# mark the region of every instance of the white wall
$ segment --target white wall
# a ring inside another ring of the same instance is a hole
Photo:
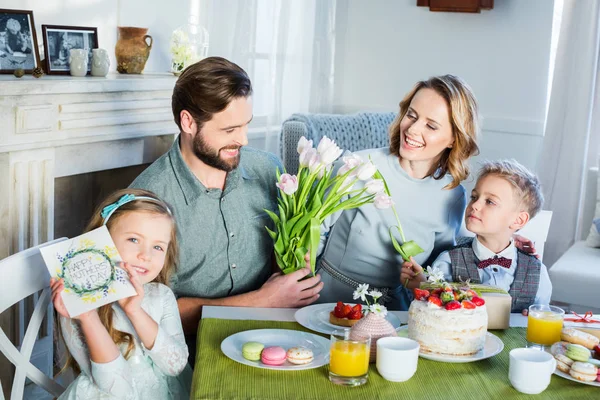
[[[343,113],[364,110],[397,111],[399,101],[415,82],[436,75],[451,73],[461,76],[471,85],[479,101],[481,112],[484,118],[480,157],[474,159],[489,158],[514,158],[531,168],[535,167],[542,139],[546,105],[553,9],[553,0],[504,0],[494,2],[494,9],[477,14],[431,12],[425,7],[416,7],[416,0],[382,0],[374,1],[348,0],[338,2],[334,111]]]

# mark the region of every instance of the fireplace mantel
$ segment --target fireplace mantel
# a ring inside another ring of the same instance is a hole
[[[164,149],[165,136],[178,133],[171,111],[171,95],[176,78],[170,74],[114,75],[103,78],[90,77],[78,78],[67,76],[45,76],[38,80],[29,75],[19,79],[9,75],[0,76],[0,203],[0,259],[29,247],[54,239],[54,179],[59,177],[123,167],[150,162],[157,158]]]

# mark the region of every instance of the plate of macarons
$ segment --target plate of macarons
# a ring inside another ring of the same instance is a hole
[[[589,385],[600,387],[600,339],[594,335],[574,328],[566,327],[561,331],[561,341],[553,344],[549,350],[556,360],[557,367],[554,373],[563,378]]]
[[[253,367],[278,370],[302,370],[320,367],[329,363],[329,354],[330,340],[308,332],[280,329],[259,329],[240,332],[232,335],[223,340],[221,344],[221,350],[226,356],[235,361]]]

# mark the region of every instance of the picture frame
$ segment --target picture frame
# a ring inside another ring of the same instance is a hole
[[[92,61],[92,49],[98,48],[98,36],[96,27],[67,26],[59,25],[42,25],[45,59],[45,70],[48,75],[70,75],[69,57],[71,49],[87,49],[89,54],[88,71],[88,75],[91,71]]]
[[[5,74],[12,74],[17,69],[21,68],[26,73],[32,73],[34,69],[41,66],[36,33],[34,19],[32,10],[0,9],[0,73]]]

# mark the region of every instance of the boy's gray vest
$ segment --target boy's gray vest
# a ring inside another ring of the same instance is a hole
[[[520,312],[533,304],[538,290],[540,277],[541,263],[536,257],[517,249],[518,258],[517,261],[517,267],[514,276],[514,280],[509,290],[512,300],[511,312]],[[472,248],[472,243],[475,238],[459,238],[457,246],[449,251],[452,267],[452,277],[455,282],[465,281],[468,279],[473,283],[480,283],[478,264],[480,260],[477,259]]]

